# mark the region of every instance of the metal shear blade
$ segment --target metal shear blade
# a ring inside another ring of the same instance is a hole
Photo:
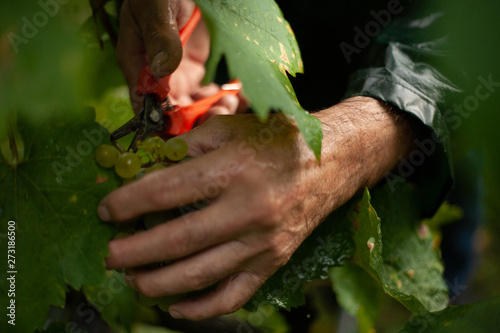
[[[157,132],[163,131],[165,127],[161,102],[159,103],[156,97],[152,94],[148,94],[144,96],[144,107],[137,115],[111,134],[110,138],[113,143],[120,138],[136,131],[136,133],[130,145],[128,150],[136,151],[138,141],[144,141],[152,132],[159,131]]]

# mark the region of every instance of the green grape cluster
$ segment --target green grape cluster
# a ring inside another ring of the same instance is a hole
[[[157,171],[174,164],[182,162],[187,159],[188,147],[186,142],[180,138],[174,137],[166,141],[159,137],[150,137],[137,144],[138,150],[135,152],[121,152],[113,146],[108,144],[104,144],[98,147],[95,157],[98,164],[105,168],[114,168],[116,174],[124,180],[123,183],[126,184],[146,174]]]

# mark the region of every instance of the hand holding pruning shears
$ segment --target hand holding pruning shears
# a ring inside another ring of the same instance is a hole
[[[129,86],[136,82],[131,91],[131,95],[135,111],[139,111],[139,105],[144,105],[136,116],[110,136],[113,141],[132,132],[137,132],[129,148],[135,149],[138,140],[143,140],[154,132],[162,132],[167,136],[175,136],[190,130],[198,118],[202,121],[211,115],[219,113],[234,113],[239,102],[235,95],[241,90],[241,84],[235,80],[218,89],[213,85],[201,88],[199,84],[204,74],[204,63],[208,55],[208,36],[204,27],[200,22],[202,12],[190,2],[168,1],[160,2],[142,1],[140,11],[136,7],[140,5],[133,1],[125,1],[122,8],[120,34],[117,52],[119,61],[124,71]],[[156,8],[158,14],[149,18],[137,18],[134,16],[153,12],[143,9],[149,6],[161,7],[165,5],[170,9]],[[158,30],[160,25],[165,25],[164,29]],[[175,75],[169,75],[178,67]],[[183,27],[177,32],[178,25]],[[182,62],[178,62],[182,54]],[[188,14],[190,7],[193,12]],[[140,65],[144,66],[138,71]]]

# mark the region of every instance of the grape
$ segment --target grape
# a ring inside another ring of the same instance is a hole
[[[188,150],[188,146],[186,142],[182,139],[180,138],[174,137],[165,142],[164,146],[163,147],[163,153],[169,160],[174,161],[178,161],[182,159],[187,156]]]
[[[114,166],[120,154],[118,150],[113,146],[108,144],[102,144],[97,148],[96,155],[95,157],[98,164],[105,168],[110,168]]]
[[[157,151],[161,150],[162,146],[163,146],[164,142],[160,137],[156,136],[154,137],[150,137],[145,140],[141,145],[142,149],[147,152],[153,153]]]
[[[181,295],[176,295],[164,296],[159,299],[157,303],[160,309],[166,312],[168,312],[168,308],[173,304],[179,301],[184,298],[185,298],[186,295],[184,294],[179,294]]]
[[[160,160],[164,157],[162,153],[163,149],[164,142],[160,137],[156,136],[154,137],[150,137],[146,139],[142,144],[141,142],[141,148],[147,153],[149,153],[152,161],[159,160]]]
[[[141,161],[138,155],[131,153],[125,153],[119,157],[116,161],[115,166],[115,172],[122,178],[126,179],[134,177],[141,169]]]
[[[159,163],[155,163],[150,167],[145,170],[146,175],[147,174],[158,170],[164,169],[166,167],[163,164]]]
[[[148,297],[144,295],[139,293],[139,299],[142,304],[146,306],[151,307],[155,305],[158,305],[160,309],[166,312],[167,312],[169,307],[173,304],[177,302],[186,297],[186,294],[173,295],[153,298],[152,297]]]

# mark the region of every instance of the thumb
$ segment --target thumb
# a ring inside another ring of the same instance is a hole
[[[187,9],[181,9],[181,4],[179,0],[130,0],[131,9],[141,33],[146,53],[153,75],[160,77],[168,76],[177,68],[182,58],[182,47],[178,30],[179,19],[183,19],[178,15],[184,13]]]

